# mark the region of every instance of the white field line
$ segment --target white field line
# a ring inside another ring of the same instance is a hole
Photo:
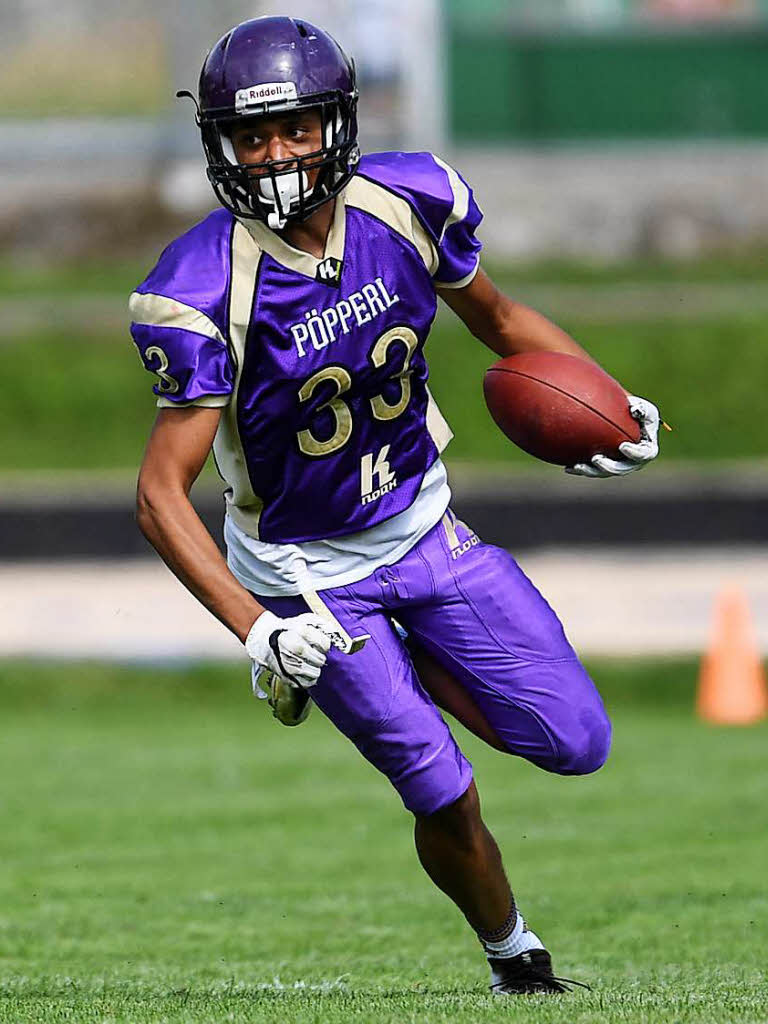
[[[749,598],[761,651],[768,653],[768,549],[697,549],[657,551],[619,549],[526,553],[519,562],[560,615],[572,642],[585,655],[633,656],[699,653],[707,643],[713,602],[719,589],[730,582],[743,586]],[[0,565],[0,656],[21,656],[139,660],[190,658],[245,660],[242,646],[183,589],[159,561],[55,563],[47,566],[20,563]]]

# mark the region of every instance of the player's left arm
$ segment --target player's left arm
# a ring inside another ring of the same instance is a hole
[[[472,334],[501,357],[532,351],[548,351],[559,352],[594,362],[591,356],[569,334],[535,310],[511,299],[498,289],[487,274],[480,267],[471,282],[463,288],[438,288],[438,294],[465,324]],[[638,443],[625,442],[620,448],[623,459],[614,459],[597,454],[590,463],[569,467],[566,471],[578,475],[601,477],[623,475],[641,468],[658,455],[659,411],[653,403],[640,397],[628,394],[628,401],[632,415],[640,425],[642,437]]]
[[[465,324],[472,334],[501,357],[532,351],[557,351],[594,362],[589,354],[568,334],[537,311],[506,296],[480,267],[471,282],[463,288],[437,287],[438,294]]]

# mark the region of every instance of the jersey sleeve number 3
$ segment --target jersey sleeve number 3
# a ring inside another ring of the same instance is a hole
[[[303,454],[315,457],[328,455],[342,448],[350,438],[352,431],[352,416],[349,405],[340,397],[351,388],[352,379],[346,368],[336,365],[325,367],[307,380],[299,390],[299,399],[303,402],[310,400],[318,386],[325,381],[333,381],[336,389],[335,394],[319,406],[317,412],[327,408],[334,416],[335,426],[333,435],[325,441],[318,440],[308,428],[297,433],[298,446]],[[400,342],[406,347],[402,366],[393,376],[400,383],[400,395],[397,401],[391,404],[381,395],[372,396],[369,401],[374,418],[383,421],[391,420],[401,415],[408,405],[411,395],[411,374],[410,363],[419,340],[413,329],[401,326],[392,328],[379,337],[368,356],[376,369],[384,366],[387,360],[389,348],[394,342]]]
[[[167,373],[169,366],[169,361],[165,352],[161,347],[154,345],[148,347],[145,352],[145,358],[150,368],[159,377],[158,391],[163,394],[172,394],[178,392],[180,386],[178,382],[174,377]],[[157,368],[151,364],[156,357],[158,363]]]

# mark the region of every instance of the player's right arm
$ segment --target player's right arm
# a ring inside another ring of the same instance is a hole
[[[206,607],[244,643],[252,626],[264,609],[232,574],[212,537],[200,519],[189,498],[190,491],[209,454],[222,412],[221,408],[190,407],[176,409],[164,408],[159,411],[148,443],[140,471],[137,489],[137,522],[142,532],[174,574]]]
[[[321,629],[316,615],[308,614],[282,620],[267,610],[233,576],[212,537],[200,519],[189,498],[190,491],[209,454],[221,415],[221,408],[191,406],[177,409],[164,408],[158,413],[141,466],[137,489],[137,521],[141,530],[174,574],[198,600],[243,642],[248,653],[257,664],[293,682],[306,687],[315,683],[325,662],[330,640]]]

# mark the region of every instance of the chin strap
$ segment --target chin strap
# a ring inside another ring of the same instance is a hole
[[[271,230],[280,230],[285,226],[292,207],[299,199],[302,193],[306,195],[309,187],[306,172],[293,172],[260,179],[257,197],[262,204],[272,207],[267,214],[267,223]]]

